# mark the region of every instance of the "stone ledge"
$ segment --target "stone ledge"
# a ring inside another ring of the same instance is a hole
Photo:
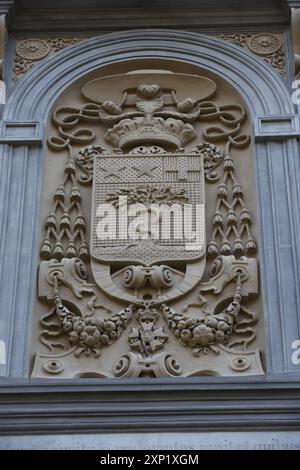
[[[103,380],[85,379],[65,381],[57,380],[30,380],[5,378],[0,380],[0,435],[69,433],[118,432],[209,431],[265,431],[272,430],[283,431],[300,430],[300,374],[282,374],[275,377],[254,377],[241,379],[223,378],[157,379],[121,379]]]
[[[129,1],[101,2],[101,8],[96,1],[89,1],[84,5],[78,0],[60,2],[59,9],[53,8],[53,2],[46,0],[42,3],[31,0],[23,0],[16,10],[16,15],[10,22],[10,31],[15,33],[26,32],[32,33],[49,31],[56,32],[60,31],[67,32],[94,31],[98,34],[101,32],[122,29],[153,27],[175,27],[190,30],[197,28],[234,27],[239,28],[246,25],[258,26],[264,29],[268,26],[280,27],[287,26],[289,22],[288,8],[286,2],[274,0],[255,1],[251,0],[235,1],[213,0],[202,2],[200,9],[198,0],[189,0],[183,7],[181,2],[177,1],[169,2],[162,1],[155,3],[148,0],[140,1],[137,7],[137,2]]]

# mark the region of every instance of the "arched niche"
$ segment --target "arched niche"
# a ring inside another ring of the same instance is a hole
[[[268,372],[280,372],[293,370],[289,354],[289,347],[299,326],[297,315],[299,296],[297,291],[299,250],[296,240],[297,230],[299,226],[298,187],[297,175],[298,167],[296,138],[298,129],[288,88],[284,82],[272,68],[248,52],[238,47],[204,35],[174,31],[147,30],[116,33],[91,39],[66,49],[35,66],[18,84],[11,95],[4,112],[2,135],[2,168],[1,175],[2,201],[2,218],[5,227],[1,254],[2,264],[1,295],[6,306],[5,334],[8,339],[8,365],[3,368],[3,375],[19,376],[27,373],[27,347],[31,324],[29,320],[32,310],[37,254],[38,212],[43,166],[45,127],[51,108],[61,93],[77,80],[99,68],[130,60],[170,60],[195,66],[216,74],[228,81],[242,98],[249,110],[254,129],[256,178],[259,210],[261,267],[267,337]],[[17,261],[12,269],[11,256],[16,256]]]

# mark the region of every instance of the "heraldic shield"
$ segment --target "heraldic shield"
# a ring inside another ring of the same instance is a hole
[[[136,304],[148,302],[162,303],[185,294],[201,281],[204,272],[206,260],[205,223],[205,181],[203,156],[198,154],[170,154],[165,152],[141,155],[95,155],[92,199],[91,250],[91,268],[96,284],[105,292],[113,297]]]

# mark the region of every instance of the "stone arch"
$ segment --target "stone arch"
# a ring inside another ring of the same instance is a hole
[[[36,234],[37,209],[40,191],[41,161],[42,151],[40,145],[44,139],[43,128],[52,105],[60,94],[77,79],[98,68],[121,61],[139,59],[169,59],[189,63],[221,75],[233,85],[247,104],[255,126],[255,138],[263,142],[258,144],[259,160],[257,166],[258,189],[261,208],[261,239],[263,243],[262,270],[264,281],[267,330],[275,336],[269,347],[270,370],[280,372],[291,369],[284,344],[289,344],[292,333],[299,325],[298,313],[300,302],[296,287],[299,277],[298,268],[300,256],[296,240],[299,225],[299,184],[296,177],[299,168],[296,139],[298,130],[289,90],[282,78],[271,67],[249,52],[237,46],[202,34],[169,30],[149,30],[112,33],[87,40],[61,51],[38,64],[21,79],[10,96],[4,112],[1,144],[2,159],[1,182],[3,200],[1,214],[5,229],[3,233],[1,255],[2,262],[0,299],[2,305],[6,305],[5,317],[11,319],[4,332],[8,340],[8,363],[2,375],[24,375],[26,368],[26,344],[28,340],[28,319],[31,315],[37,238]],[[285,199],[287,210],[279,216],[276,210],[277,197],[273,190],[278,184],[286,192]],[[17,258],[16,266],[11,270],[11,253]],[[292,269],[288,283],[284,281],[286,269]],[[277,254],[281,246],[288,246],[288,251]],[[264,206],[270,207],[270,214],[264,214]],[[270,162],[270,155],[273,151],[275,166]],[[286,229],[280,231],[278,227],[279,221]],[[274,285],[279,286],[274,297]],[[5,194],[11,194],[13,188],[13,197],[9,198]],[[22,222],[26,217],[27,223],[25,228]],[[284,322],[285,327],[281,332],[280,327]]]
[[[166,58],[194,64],[220,74],[234,86],[247,103],[253,115],[268,115],[289,114],[294,112],[289,91],[284,82],[275,70],[253,54],[238,46],[203,34],[166,30],[149,30],[112,33],[87,40],[69,47],[44,60],[28,72],[18,83],[7,103],[3,119],[11,120],[16,119],[46,119],[51,105],[60,93],[76,79],[96,69],[119,61],[139,59],[162,59]]]

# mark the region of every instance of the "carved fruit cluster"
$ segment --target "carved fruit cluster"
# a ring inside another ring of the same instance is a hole
[[[110,345],[120,337],[132,315],[132,311],[131,307],[126,308],[108,319],[96,319],[92,318],[86,314],[82,316],[77,316],[73,314],[64,307],[58,307],[57,312],[60,318],[62,330],[67,337],[71,345],[77,347],[75,355],[79,357],[83,354],[90,356],[99,357],[101,348]]]
[[[169,327],[175,336],[183,346],[187,346],[193,348],[193,353],[196,357],[203,352],[206,354],[211,350],[218,354],[217,344],[221,344],[225,345],[229,343],[232,335],[235,322],[240,309],[239,302],[233,302],[225,311],[215,315],[207,315],[202,319],[190,318],[182,314],[178,313],[169,307],[165,305],[163,311]]]

